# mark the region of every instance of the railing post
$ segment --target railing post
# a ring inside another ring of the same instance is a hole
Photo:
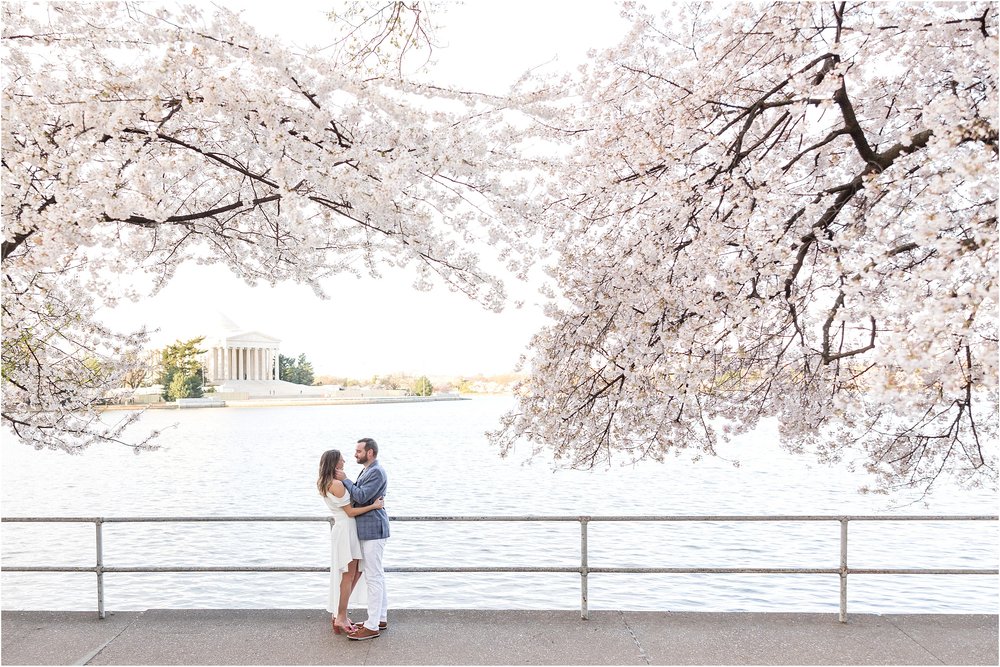
[[[97,577],[98,609],[99,619],[105,619],[104,598],[103,573],[103,538],[102,533],[103,519],[98,517],[95,521],[96,537],[96,565],[95,569]]]
[[[846,624],[847,616],[847,584],[848,570],[847,551],[848,529],[848,518],[841,518],[840,561],[840,604],[839,621]]]
[[[588,620],[589,615],[588,608],[588,544],[587,540],[588,536],[588,529],[589,516],[580,516],[581,528],[581,566],[580,570],[581,578],[581,620]]]

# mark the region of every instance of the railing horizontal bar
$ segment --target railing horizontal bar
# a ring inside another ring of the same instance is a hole
[[[543,516],[522,515],[518,516],[474,515],[463,515],[461,516],[389,516],[389,521],[414,522],[431,522],[450,521],[461,522],[465,521],[480,522],[580,522],[581,516],[577,515],[569,515],[563,516],[559,515]]]
[[[395,573],[571,573],[580,574],[580,567],[555,567],[533,566],[520,567],[512,566],[486,566],[482,567],[470,566],[455,567],[433,566],[431,567],[387,567],[384,571]]]
[[[193,572],[329,572],[329,567],[313,566],[198,566],[126,567],[104,566],[100,570],[105,573],[168,573]],[[512,567],[496,567],[492,566],[476,567],[451,567],[436,566],[432,567],[386,567],[385,571],[391,573],[471,573],[475,572],[516,573],[580,573],[580,567],[546,567],[540,566]],[[3,567],[3,572],[97,572],[97,567],[53,566],[23,567]]]
[[[181,572],[329,572],[329,567],[308,567],[302,566],[294,567],[274,566],[203,566],[123,567],[105,566],[100,568],[101,573],[145,573],[168,572],[172,573]],[[94,567],[5,567],[2,572],[97,572],[98,568]]]
[[[36,566],[32,567],[22,566],[3,566],[0,569],[3,573],[14,572],[89,572],[93,573],[97,571],[95,566]]]
[[[647,573],[651,574],[658,573],[670,574],[675,573],[698,573],[721,574],[731,573],[736,574],[742,573],[755,574],[841,574],[840,568],[716,568],[712,567],[696,568],[612,568],[590,567],[587,572],[594,573],[627,573],[638,574]],[[923,569],[848,569],[846,573],[850,575],[859,574],[962,574],[995,575],[1000,574],[997,569],[948,569],[927,568]]]
[[[933,515],[893,516],[865,515],[841,515],[837,516],[827,515],[678,515],[672,516],[650,515],[634,515],[630,516],[596,516],[588,517],[588,521],[653,521],[676,522],[762,522],[837,521],[847,520],[856,521],[997,521],[999,516],[991,515],[973,515],[955,516]]]
[[[330,567],[310,566],[165,566],[161,567],[104,567],[103,572],[120,573],[137,573],[150,572],[154,573],[181,572],[320,572],[329,573]]]
[[[192,523],[197,522],[330,522],[333,517],[301,516],[272,516],[250,517],[242,516],[236,517],[220,516],[216,517],[212,516],[204,517],[188,516],[184,517],[99,517],[89,518],[67,517],[1,517],[0,522],[28,522],[51,523],[76,522],[129,523],[166,522]]]
[[[491,522],[577,522],[582,520],[611,522],[632,521],[677,522],[768,522],[831,521],[998,521],[998,515],[918,515],[904,516],[854,515],[655,515],[589,516],[584,515],[522,516],[490,516],[470,515],[466,516],[390,516],[389,520],[405,522],[474,521]],[[164,517],[148,516],[144,517],[0,517],[0,521],[7,523],[23,523],[27,522],[52,523],[81,522],[85,523],[204,522],[330,522],[332,517],[324,516],[186,516]]]
[[[998,515],[914,515],[910,516],[902,515],[895,516],[873,515],[847,515],[841,518],[853,521],[998,521]]]
[[[718,574],[840,574],[839,568],[725,568],[707,567],[685,568],[632,568],[588,567],[588,573],[657,574],[676,574],[695,573]],[[106,573],[157,573],[204,572],[329,572],[329,567],[315,566],[175,566],[153,567],[123,567],[105,566],[100,569]],[[386,567],[385,572],[401,573],[580,573],[580,567],[546,567],[542,566],[508,567],[454,567],[435,566],[431,567]],[[847,574],[870,575],[939,575],[943,574],[954,575],[974,574],[979,575],[1000,575],[999,569],[947,569],[935,568],[913,569],[867,569],[849,569]],[[77,566],[3,566],[3,572],[97,572],[97,567]]]
[[[159,572],[318,572],[329,573],[329,567],[237,566],[230,567],[218,566],[199,566],[195,567],[105,567],[103,572],[122,573]],[[541,573],[566,572],[578,573],[580,568],[566,567],[405,567],[397,568],[387,567],[384,572],[391,573],[403,572],[446,573],[495,572],[512,573],[536,572]]]
[[[7,523],[34,522],[45,523],[66,523],[71,522],[94,523],[104,520],[98,517],[5,517],[0,517],[0,521]]]
[[[998,521],[998,515],[963,515],[959,516],[941,515],[888,516],[868,515],[708,515],[610,515],[582,516],[389,516],[390,520],[401,521],[579,521],[584,518],[588,521],[620,522],[625,521],[700,522],[739,522],[746,521],[761,522],[834,521],[848,520],[869,521]]]
[[[839,568],[731,568],[719,567],[659,568],[655,567],[643,568],[591,567],[587,570],[591,573],[617,573],[640,574],[681,574],[694,573],[717,574],[840,574]]]
[[[1000,574],[1000,570],[996,569],[945,569],[935,568],[913,569],[851,569],[847,572],[852,575],[857,574],[861,575],[870,574],[891,574],[895,575],[904,574],[908,575],[931,574],[954,574],[995,575]]]
[[[330,522],[334,517],[326,516],[265,516],[257,517],[210,516],[206,517],[110,517],[102,520],[106,523],[161,522]]]

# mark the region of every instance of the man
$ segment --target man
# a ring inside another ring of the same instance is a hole
[[[383,508],[362,514],[355,519],[363,556],[363,565],[367,583],[367,603],[368,617],[364,624],[347,637],[352,640],[365,640],[379,637],[381,631],[387,630],[387,597],[382,560],[385,544],[389,535],[388,516]],[[377,498],[384,497],[387,487],[387,475],[377,460],[378,445],[372,438],[361,438],[356,445],[356,461],[364,467],[356,482],[350,482],[342,470],[337,471],[336,478],[344,484],[350,494],[353,506],[358,507],[370,504]]]

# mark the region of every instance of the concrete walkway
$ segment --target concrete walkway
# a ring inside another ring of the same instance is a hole
[[[379,638],[359,643],[331,633],[328,613],[318,610],[152,610],[114,613],[101,622],[93,612],[3,611],[2,616],[2,664],[185,665],[272,664],[276,665],[485,664],[610,664],[633,665],[662,664],[859,664],[998,664],[998,617],[994,615],[852,615],[844,625],[832,614],[626,612],[594,610],[587,622],[571,611],[391,610],[389,630]],[[360,612],[351,615],[357,620],[365,616]]]

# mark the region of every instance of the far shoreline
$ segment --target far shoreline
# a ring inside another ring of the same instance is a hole
[[[342,398],[312,397],[263,398],[235,400],[229,399],[212,401],[210,396],[203,397],[210,400],[200,403],[180,404],[176,402],[167,402],[143,404],[118,404],[95,406],[98,411],[139,411],[147,409],[165,410],[223,408],[246,408],[308,406],[413,403],[473,400],[471,396],[454,395],[387,397],[383,396]],[[490,396],[499,396],[505,394],[483,394]]]

